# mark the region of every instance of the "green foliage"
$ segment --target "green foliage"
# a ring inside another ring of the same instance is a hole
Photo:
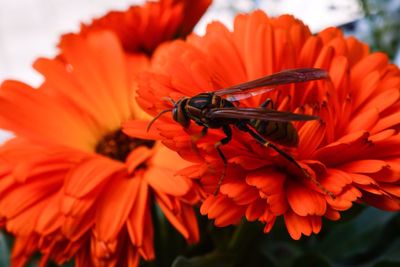
[[[222,251],[217,249],[203,255],[197,255],[193,257],[178,256],[173,263],[172,267],[200,266],[224,266],[229,267],[248,266],[297,267],[305,266],[310,267],[383,267],[400,266],[400,214],[382,211],[372,208],[357,208],[362,210],[357,214],[357,209],[346,213],[343,221],[333,222],[324,222],[324,229],[320,234],[309,237],[304,237],[299,241],[291,240],[287,233],[282,221],[278,222],[271,234],[263,234],[259,225],[252,223],[244,223],[237,228],[226,248]]]
[[[379,0],[359,0],[360,5],[363,9],[368,27],[368,31],[362,36],[359,36],[371,46],[373,50],[378,50],[387,53],[392,60],[396,53],[400,48],[400,36],[399,32],[400,24],[400,5],[398,0],[387,0],[383,1]]]
[[[351,210],[343,213],[343,218],[336,222],[324,221],[321,233],[308,237],[303,237],[298,241],[292,240],[289,236],[282,220],[278,220],[271,233],[266,235],[262,231],[263,225],[256,223],[243,222],[238,226],[232,227],[218,228],[205,218],[199,215],[201,233],[201,242],[195,245],[188,246],[180,235],[173,228],[157,208],[153,211],[156,233],[155,238],[156,260],[152,262],[142,262],[140,266],[147,267],[218,267],[250,267],[254,266],[285,267],[387,267],[400,266],[400,214],[382,211],[369,207],[356,206]],[[9,266],[10,245],[9,238],[4,234],[0,234],[0,266]],[[73,267],[73,262],[64,265],[64,267]],[[57,265],[49,264],[49,267]]]
[[[9,245],[6,240],[6,237],[4,233],[0,232],[0,266],[10,266],[9,261],[10,252]]]
[[[188,259],[182,256],[178,256],[175,260],[172,265],[172,267],[224,267],[228,267],[233,265],[234,264],[232,255],[230,255],[227,253],[214,253],[212,254],[208,254],[203,256],[195,257]]]

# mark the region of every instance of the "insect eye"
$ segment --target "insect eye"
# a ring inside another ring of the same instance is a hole
[[[190,123],[190,119],[187,115],[185,111],[182,107],[183,104],[181,104],[175,106],[172,111],[172,116],[174,120],[180,124],[185,128],[189,127]]]
[[[176,107],[174,107],[172,111],[172,115],[174,120],[178,122],[179,122],[178,119],[178,108]]]

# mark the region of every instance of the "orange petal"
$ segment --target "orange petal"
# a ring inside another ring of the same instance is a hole
[[[319,52],[322,47],[322,43],[320,38],[316,36],[315,36],[308,38],[302,48],[301,52],[299,56],[299,65],[302,66],[306,67],[308,66],[312,66],[313,62],[315,62],[316,58],[317,57]]]
[[[12,266],[15,267],[22,267],[26,266],[29,261],[31,256],[37,251],[39,238],[35,235],[31,235],[27,236],[19,236],[15,238],[12,251],[11,258]]]
[[[238,223],[241,218],[245,213],[246,206],[239,206],[235,204],[235,203],[225,196],[221,195],[215,197],[211,196],[203,202],[200,210],[203,215],[207,214],[209,219],[215,219],[215,225],[219,227],[223,227],[229,225]]]
[[[101,192],[101,190],[97,191],[99,192],[93,192],[93,193],[80,198],[76,198],[72,196],[67,195],[63,195],[61,198],[60,203],[60,212],[64,215],[68,217],[81,217],[91,209],[96,201],[98,196]]]
[[[137,167],[141,165],[141,164],[145,164],[153,155],[155,151],[145,146],[140,146],[131,151],[126,160],[126,162],[127,168],[129,173],[133,173]]]
[[[168,169],[175,172],[183,168],[185,168],[191,165],[191,163],[181,158],[175,151],[168,149],[163,146],[159,146],[161,147],[157,147],[157,151],[151,161],[152,165],[161,168]]]
[[[362,82],[360,86],[358,91],[354,92],[354,101],[353,106],[354,104],[354,110],[356,109],[368,99],[376,90],[380,81],[380,75],[379,71],[375,71],[370,73],[365,77],[363,77]]]
[[[96,221],[95,230],[97,235],[97,239],[107,242],[107,241],[116,239],[121,229],[126,222],[134,203],[136,197],[137,197],[140,186],[141,179],[134,177],[129,177],[125,175],[119,175],[114,177],[107,185],[107,190],[104,190],[100,199],[96,204]]]
[[[263,230],[264,233],[268,233],[272,230],[272,226],[273,227],[276,220],[276,217],[274,217],[270,216],[273,217],[268,219],[268,220],[263,221],[265,224],[266,222],[266,224]]]
[[[326,198],[326,200],[331,208],[335,209],[336,210],[343,211],[349,209],[357,199],[361,197],[361,192],[355,187],[350,185],[346,187],[345,187],[341,194],[336,196],[334,200],[331,198]]]
[[[338,101],[345,101],[345,99],[348,95],[349,93],[347,87],[348,89],[349,71],[350,73],[348,58],[344,56],[338,56],[333,59],[333,60],[329,73],[330,79],[336,89],[335,93],[338,95]]]
[[[168,219],[175,228],[182,234],[185,239],[189,239],[189,235],[190,235],[188,230],[182,221],[170,210],[163,202],[160,198],[157,198],[157,202],[163,212]]]
[[[186,194],[190,189],[190,181],[182,177],[174,175],[174,172],[168,169],[153,167],[145,172],[144,177],[148,184],[157,191],[163,192],[175,196],[182,196]]]
[[[258,219],[261,215],[265,213],[266,209],[266,201],[262,199],[258,199],[252,203],[247,207],[245,215],[247,220],[250,221],[254,221]]]
[[[195,243],[199,242],[200,238],[199,226],[198,226],[196,214],[192,205],[184,203],[182,203],[182,208],[181,217],[185,220],[185,224],[190,234],[190,237],[188,241],[190,243]]]
[[[393,89],[383,91],[377,95],[370,101],[363,107],[362,111],[365,111],[371,109],[376,109],[381,113],[396,103],[397,103],[400,97],[400,93],[398,89],[397,88],[393,88]]]
[[[258,198],[259,197],[258,190],[242,182],[226,182],[221,186],[220,191],[221,193],[226,195],[230,198],[236,203],[240,205],[246,205],[252,202]]]
[[[396,125],[397,125],[400,120],[400,111],[397,111],[392,114],[386,116],[380,119],[371,130],[372,133],[376,133],[383,130],[387,129]]]
[[[388,163],[382,160],[376,160],[370,159],[372,160],[366,159],[368,160],[359,160],[351,162],[348,163],[341,166],[339,168],[348,172],[357,173],[375,173],[380,171],[385,168],[389,167]]]
[[[352,79],[356,80],[360,80],[364,77],[369,73],[373,72],[375,70],[380,70],[384,68],[388,63],[388,59],[386,55],[383,53],[374,53],[367,56],[362,59],[353,67],[352,72]]]
[[[369,48],[367,44],[361,42],[354,37],[350,35],[346,40],[349,52],[348,55],[351,65],[355,64],[363,58],[367,56],[369,52]]]
[[[105,32],[96,32],[90,35],[87,40],[79,36],[71,34],[63,36],[61,43],[59,45],[66,60],[73,68],[73,73],[80,90],[90,104],[97,108],[96,117],[96,121],[101,123],[104,128],[109,131],[116,127],[118,127],[124,118],[120,115],[117,105],[114,105],[112,92],[120,92],[125,94],[125,100],[119,103],[124,110],[129,110],[129,104],[127,94],[128,89],[127,86],[120,88],[116,87],[108,88],[105,79],[108,75],[104,70],[108,68],[101,63],[103,56],[110,58],[116,57],[117,63],[123,55],[122,47],[115,55],[108,55],[114,52],[115,48],[119,46],[118,40],[112,33],[104,31]],[[99,52],[95,46],[96,42],[104,43],[110,45],[110,49],[107,48],[103,51]],[[116,73],[117,76],[126,74],[125,70],[120,74]],[[93,88],[96,88],[96,94],[92,93]],[[95,38],[99,41],[93,42]],[[110,64],[114,65],[112,61]],[[118,82],[119,86],[122,84]],[[114,88],[119,88],[114,90]]]
[[[308,158],[320,145],[323,140],[324,140],[325,136],[326,125],[320,121],[310,121],[305,123],[302,127],[299,132],[299,137],[300,141],[298,146],[299,150],[299,158]]]
[[[315,215],[321,216],[325,214],[327,205],[324,197],[319,193],[312,190],[301,184],[292,181],[287,183],[286,190],[288,202],[293,211],[300,216]]]
[[[60,194],[56,194],[49,199],[46,204],[38,219],[37,223],[34,230],[44,236],[49,234],[53,232],[55,232],[56,229],[61,226],[62,222],[62,218],[59,206],[60,205],[59,200]]]
[[[115,36],[108,31],[104,31],[88,35],[87,42],[90,48],[96,56],[96,62],[101,68],[101,73],[107,95],[109,95],[113,108],[117,110],[116,112],[120,114],[118,116],[123,122],[131,116],[130,104],[131,99],[130,96],[130,88],[128,83],[127,70],[125,58],[120,42]]]
[[[360,131],[368,131],[373,128],[379,119],[379,110],[376,108],[372,108],[364,111],[353,118],[351,120],[348,124],[345,133],[352,133]]]
[[[275,194],[267,196],[267,204],[268,202],[270,212],[274,215],[277,216],[284,214],[289,208],[289,206],[286,195],[282,193],[277,193],[279,194]]]
[[[139,266],[140,258],[139,254],[136,247],[131,246],[127,246],[128,252],[127,267],[135,267]],[[82,267],[88,266],[86,265],[82,265]],[[79,267],[78,265],[77,267]]]
[[[69,172],[65,179],[64,192],[67,195],[73,196],[78,198],[82,197],[96,189],[98,189],[106,183],[110,177],[117,172],[122,170],[126,167],[124,165],[116,161],[104,157],[98,156],[90,158],[85,161],[80,163],[76,168]]]
[[[334,49],[330,46],[324,46],[321,51],[318,55],[317,59],[316,59],[313,67],[317,68],[328,69],[331,63],[334,56]]]
[[[32,234],[36,224],[38,218],[42,212],[47,203],[46,204],[46,199],[35,203],[29,207],[29,210],[24,211],[13,217],[6,222],[6,227],[7,231],[17,236],[28,236]]]
[[[282,193],[284,183],[286,179],[285,175],[282,173],[270,168],[264,168],[259,170],[250,172],[246,177],[246,181],[248,184],[256,187],[266,194]]]
[[[144,236],[144,229],[146,229],[146,212],[149,212],[150,207],[149,204],[149,197],[148,184],[142,180],[140,184],[140,189],[139,187],[138,195],[134,198],[135,200],[134,204],[131,209],[127,223],[128,232],[132,243],[137,246],[141,246],[143,244]],[[140,178],[135,178],[138,179]]]
[[[215,226],[222,227],[226,227],[226,226],[235,224],[239,223],[241,219],[244,215],[246,210],[246,206],[235,206],[235,208],[231,208],[226,210],[226,212],[219,214],[219,216],[215,218]]]
[[[290,235],[293,239],[298,240],[300,239],[302,234],[309,236],[312,232],[312,226],[310,222],[309,217],[300,216],[293,212],[288,211],[284,216],[285,224]]]
[[[352,183],[353,182],[352,175],[346,172],[337,169],[329,168],[327,171],[326,175],[321,181],[321,183],[324,187],[335,195],[336,195],[340,194],[347,185]]]
[[[388,184],[382,184],[380,187],[386,192],[396,197],[400,197],[400,187],[398,185]]]
[[[364,131],[359,131],[354,133],[350,133],[346,135],[337,141],[319,149],[314,155],[315,159],[324,162],[326,166],[341,164],[339,163],[352,161],[354,157],[358,155],[368,144],[368,138],[369,134]],[[347,151],[344,155],[343,151]]]
[[[210,63],[216,65],[212,67],[218,72],[218,82],[219,88],[223,88],[233,84],[237,84],[246,80],[246,76],[244,66],[241,58],[237,56],[238,52],[236,47],[231,38],[231,33],[221,22],[212,22],[207,27],[207,33],[211,36],[215,36],[216,38],[203,39],[199,38],[196,39],[189,35],[188,42],[194,45],[200,49],[208,51],[216,51],[216,53],[211,54],[207,52],[207,57],[210,58]]]
[[[329,219],[335,221],[340,219],[341,217],[339,212],[330,208],[328,208],[327,211],[324,216]]]
[[[354,183],[362,185],[377,185],[378,183],[372,178],[366,175],[362,174],[353,173],[349,173],[349,175],[352,179]]]
[[[152,157],[150,165],[146,171],[144,177],[149,184],[156,190],[159,191],[176,196],[182,196],[189,192],[191,185],[191,181],[183,177],[175,175],[175,174],[179,169],[187,167],[190,163],[186,161],[179,157],[177,153],[162,146],[157,150],[156,154]]]
[[[381,131],[378,133],[376,133],[370,136],[369,140],[370,140],[375,143],[380,141],[384,141],[384,140],[388,139],[396,134],[396,130],[392,129],[388,129],[386,130]]]
[[[95,210],[92,205],[90,209],[89,207],[82,216],[74,217],[68,216],[70,217],[65,217],[65,219],[63,222],[61,230],[62,234],[67,238],[72,241],[76,241],[78,240],[94,226],[95,222]]]
[[[183,236],[189,243],[194,243],[199,241],[199,235],[197,221],[194,211],[191,205],[183,203],[180,210],[174,211],[165,206],[161,200],[157,198],[157,202],[162,210],[164,214],[170,222]]]
[[[91,131],[82,119],[82,117],[74,116],[78,114],[71,112],[66,112],[66,107],[61,103],[41,90],[36,90],[17,82],[9,81],[1,84],[0,109],[0,123],[2,127],[31,140],[41,143],[50,143],[68,146],[80,149],[84,151],[92,151],[93,140],[96,140],[96,133]]]
[[[45,179],[41,179],[31,182],[19,185],[9,190],[1,197],[0,202],[0,217],[12,218],[27,209],[51,195],[55,193],[60,187],[62,182],[62,175],[56,174],[47,174]]]
[[[147,128],[149,124],[149,121],[145,120],[130,120],[128,121],[123,123],[122,129],[124,133],[132,137],[143,139],[145,139],[158,140],[162,138],[159,132],[156,128],[156,124],[147,131]]]
[[[154,230],[152,220],[152,216],[150,212],[145,212],[144,216],[144,220],[143,224],[144,228],[142,229],[143,237],[145,237],[143,241],[139,247],[139,252],[143,259],[148,261],[153,259],[155,258],[154,243]]]
[[[362,199],[364,201],[369,204],[378,208],[381,209],[389,211],[398,211],[400,208],[400,204],[398,200],[398,199],[391,198],[389,197],[376,195],[374,194],[364,193]]]
[[[263,167],[265,164],[265,159],[255,158],[254,155],[250,156],[244,155],[242,155],[238,156],[230,157],[228,161],[231,163],[235,163],[241,166],[246,169],[251,170],[257,169]]]
[[[202,177],[208,170],[209,166],[208,164],[195,164],[197,165],[192,165],[188,167],[182,169],[177,172],[176,175],[180,175],[186,177],[194,179]]]

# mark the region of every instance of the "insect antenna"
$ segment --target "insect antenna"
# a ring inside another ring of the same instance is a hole
[[[165,113],[170,112],[172,112],[173,109],[166,109],[162,111],[157,114],[150,122],[147,127],[147,130],[146,131],[148,132],[153,124],[159,117]]]
[[[174,106],[176,103],[171,97],[165,97],[161,98],[165,101],[168,101]]]

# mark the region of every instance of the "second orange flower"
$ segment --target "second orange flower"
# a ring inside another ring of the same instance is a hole
[[[215,144],[225,136],[221,130],[211,130],[201,139],[194,138],[202,129],[194,124],[185,130],[169,116],[165,115],[155,122],[150,132],[166,145],[194,164],[179,173],[195,180],[201,187],[205,198],[200,211],[221,226],[237,223],[243,216],[252,221],[257,220],[265,223],[265,233],[270,231],[277,217],[283,216],[289,233],[294,239],[320,231],[323,217],[332,220],[340,219],[340,212],[351,208],[354,202],[363,202],[387,210],[399,210],[400,150],[400,136],[398,132],[398,120],[400,112],[400,73],[397,67],[390,64],[384,54],[370,52],[368,47],[354,38],[346,38],[341,31],[331,27],[314,36],[302,22],[288,15],[270,19],[264,12],[258,11],[248,15],[240,15],[236,18],[232,32],[220,23],[209,24],[205,37],[190,35],[186,42],[177,41],[156,51],[151,72],[144,76],[139,86],[139,104],[152,116],[172,106],[164,97],[171,98],[176,101],[183,97],[191,97],[202,92],[211,92],[287,69],[315,67],[325,69],[329,74],[330,80],[278,86],[271,92],[240,101],[239,105],[243,107],[257,107],[269,97],[273,102],[275,109],[318,116],[319,120],[294,123],[299,135],[299,143],[297,148],[280,147],[289,154],[310,174],[312,179],[307,179],[282,156],[256,142],[251,136],[234,128],[232,141],[221,147],[228,161],[227,174],[218,194],[214,195],[223,167],[220,156],[215,149]],[[125,124],[125,132],[138,137],[145,137],[147,132],[136,127],[138,120]]]

